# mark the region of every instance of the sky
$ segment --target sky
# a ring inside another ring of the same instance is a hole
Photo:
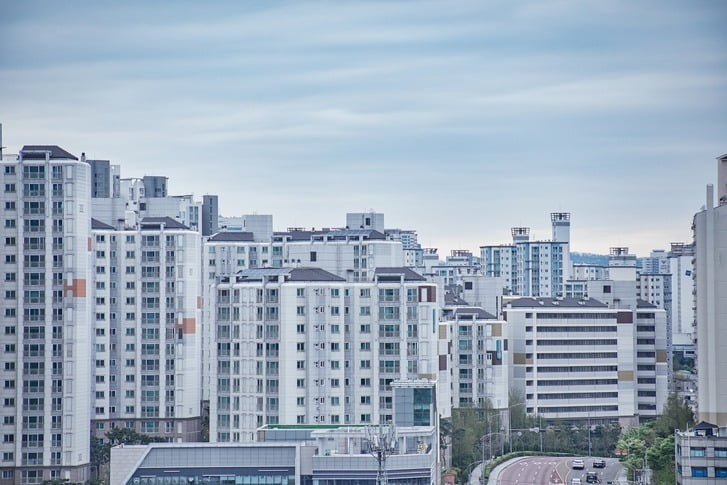
[[[727,152],[727,3],[720,1],[601,1],[171,2],[48,2],[0,0],[0,120],[6,153],[16,153],[23,144],[56,144],[71,152],[120,164],[123,176],[168,175],[170,193],[219,194],[222,215],[273,214],[275,228],[344,226],[346,213],[373,209],[386,214],[386,226],[417,230],[423,246],[478,251],[479,245],[507,243],[513,226],[530,226],[533,238],[550,239],[550,212],[572,212],[571,250],[604,253],[612,246],[627,246],[641,257],[674,241],[690,241],[692,216],[705,202],[705,185],[716,181],[716,157]]]

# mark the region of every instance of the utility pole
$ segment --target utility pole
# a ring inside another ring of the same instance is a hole
[[[377,485],[388,485],[388,481],[386,461],[389,456],[395,453],[396,449],[396,439],[394,426],[390,425],[385,427],[379,424],[378,428],[374,427],[367,427],[368,452],[376,459],[378,464],[376,481]]]

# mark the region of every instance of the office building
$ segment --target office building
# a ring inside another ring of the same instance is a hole
[[[513,369],[510,385],[525,395],[527,412],[536,413],[547,419],[584,423],[617,423],[627,427],[652,418],[661,413],[667,394],[667,369],[664,312],[645,302],[637,302],[634,309],[616,309],[594,299],[517,298],[503,303],[503,315],[508,327],[508,340]]]
[[[2,259],[4,278],[2,301],[3,327],[0,338],[3,351],[2,422],[2,432],[0,473],[3,483],[40,483],[45,480],[68,480],[81,483],[89,478],[91,403],[90,383],[93,378],[92,359],[93,312],[92,287],[94,277],[92,261],[91,197],[92,181],[91,167],[82,154],[80,159],[57,146],[36,145],[23,147],[15,160],[3,159],[1,172],[3,217]]]
[[[727,483],[727,427],[719,427],[713,424],[702,421],[693,428],[683,431],[677,431],[675,437],[675,444],[676,484],[681,485],[718,484]]]

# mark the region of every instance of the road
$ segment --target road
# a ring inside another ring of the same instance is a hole
[[[490,476],[489,485],[571,485],[572,478],[581,478],[581,483],[585,485],[587,472],[596,472],[601,484],[605,485],[608,481],[612,481],[616,484],[621,483],[626,483],[625,479],[619,480],[623,474],[623,466],[615,459],[606,458],[606,467],[601,469],[594,469],[592,465],[594,458],[583,457],[586,467],[582,470],[571,470],[572,457],[529,457],[515,462],[503,469],[497,477]]]

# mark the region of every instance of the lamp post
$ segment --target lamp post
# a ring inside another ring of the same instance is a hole
[[[512,452],[511,428],[511,410],[516,407],[520,406],[524,406],[527,404],[524,402],[519,402],[521,403],[516,403],[508,406],[507,410],[508,412],[508,421],[507,426],[508,432],[508,436],[509,452]]]
[[[492,444],[491,437],[495,435],[501,435],[505,434],[501,432],[491,432],[482,436],[480,439],[482,455],[482,472],[481,477],[484,478],[484,474],[486,461],[485,458],[485,439],[488,439],[489,447],[489,455],[491,460],[493,456],[492,451]]]

